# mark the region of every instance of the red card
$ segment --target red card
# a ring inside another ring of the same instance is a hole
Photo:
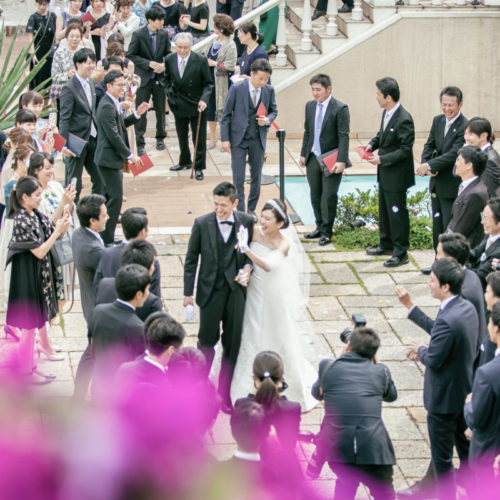
[[[142,161],[142,165],[136,166],[135,164],[131,163],[129,165],[130,170],[134,176],[137,176],[154,166],[150,158],[147,154],[144,154],[144,155],[140,157]]]
[[[65,145],[67,141],[60,135],[56,133],[53,134],[54,142],[54,149],[58,151],[59,152],[61,152]]]
[[[258,108],[257,113],[257,117],[267,117],[268,113],[265,107],[262,102],[260,102]]]
[[[362,159],[366,160],[372,157],[373,155],[373,153],[371,151],[367,152],[362,146],[358,146],[357,148],[356,146],[356,151]]]
[[[327,168],[330,173],[334,173],[333,172],[334,167],[337,162],[338,154],[338,150],[333,151],[330,155],[323,157],[322,156],[322,161]]]
[[[84,23],[89,21],[93,24],[96,23],[96,19],[94,18],[90,12],[87,12],[81,19],[82,22]]]

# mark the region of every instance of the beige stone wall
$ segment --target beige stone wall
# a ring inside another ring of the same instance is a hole
[[[375,80],[385,76],[395,77],[400,84],[402,105],[413,115],[417,132],[424,135],[428,132],[433,116],[440,112],[439,93],[445,85],[458,85],[464,93],[463,111],[466,117],[486,116],[496,130],[500,130],[500,69],[498,49],[500,45],[500,18],[461,19],[457,18],[435,19],[403,19],[324,66],[321,70],[331,76],[333,83],[333,95],[349,105],[351,113],[351,131],[361,136],[369,136],[375,133],[380,124],[381,112],[375,99]],[[289,135],[299,134],[303,132],[304,106],[310,96],[309,75],[277,94],[279,114],[277,122],[286,128]]]

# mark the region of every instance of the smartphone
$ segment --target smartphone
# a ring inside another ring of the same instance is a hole
[[[77,179],[76,177],[72,177],[70,183],[73,188],[76,189]]]

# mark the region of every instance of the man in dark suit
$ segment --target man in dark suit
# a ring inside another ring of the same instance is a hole
[[[480,244],[472,249],[469,261],[471,269],[477,274],[481,281],[484,290],[486,287],[486,276],[494,270],[494,263],[495,259],[500,259],[500,198],[492,198],[483,209],[481,220],[484,230],[486,236]]]
[[[407,251],[409,247],[409,215],[406,206],[406,197],[407,189],[415,184],[414,175],[414,164],[412,151],[415,135],[412,116],[402,107],[399,101],[400,95],[399,87],[396,80],[390,77],[381,79],[376,82],[378,103],[384,110],[380,129],[378,133],[365,148],[367,152],[379,150],[379,154],[371,157],[368,161],[377,167],[377,178],[379,185],[379,220],[380,242],[378,247],[366,250],[368,255],[393,255],[384,263],[384,267],[395,267],[408,263]]]
[[[124,64],[121,58],[117,56],[111,56],[103,61],[103,68],[106,74],[110,71],[115,70],[124,73]],[[106,86],[103,79],[95,86],[96,102],[96,109],[97,109],[101,99],[105,95],[106,91]]]
[[[452,215],[452,208],[454,201],[457,196],[460,180],[453,175],[453,168],[455,164],[458,150],[464,145],[464,128],[467,120],[461,113],[461,108],[463,104],[463,95],[460,89],[456,87],[445,87],[441,92],[440,97],[441,107],[443,114],[434,117],[428,139],[424,146],[421,159],[421,165],[417,168],[416,173],[421,176],[430,175],[429,190],[431,194],[431,203],[433,219],[433,236],[434,248],[437,247],[439,233],[443,233],[447,227]],[[425,274],[430,274],[429,268],[421,271]]]
[[[123,169],[125,162],[133,163],[138,167],[141,163],[141,159],[130,151],[126,127],[136,122],[140,116],[148,111],[149,105],[146,101],[139,104],[134,114],[124,117],[119,99],[123,98],[125,82],[123,74],[117,71],[111,71],[103,78],[107,89],[105,96],[101,100],[97,113],[98,136],[95,154],[95,161],[98,166],[103,180],[109,218],[105,230],[102,235],[105,245],[112,245],[114,241],[114,234],[123,201]]]
[[[82,174],[84,165],[91,178],[93,194],[102,194],[103,188],[99,172],[94,160],[94,154],[96,146],[97,126],[95,120],[96,99],[94,83],[90,77],[95,67],[95,53],[86,47],[75,52],[73,59],[76,70],[75,75],[61,88],[59,119],[59,133],[67,142],[71,134],[87,142],[79,157],[66,146],[63,150],[65,165],[65,186],[69,184],[72,178],[77,178],[76,188],[77,192],[75,201],[78,201],[82,187]]]
[[[182,346],[186,333],[183,326],[168,314],[161,312],[156,312],[148,317],[144,322],[146,350],[144,355],[135,360],[122,364],[117,374],[116,381],[125,386],[132,386],[142,384],[150,384],[159,386],[163,386],[167,380],[167,367],[173,353]]]
[[[194,305],[193,296],[194,285],[198,267],[198,259],[201,258],[198,276],[196,302],[200,309],[200,326],[198,334],[198,347],[204,352],[209,370],[214,356],[214,348],[220,337],[219,328],[222,321],[222,340],[223,355],[218,389],[223,401],[223,410],[230,412],[231,406],[230,385],[240,346],[245,297],[245,281],[239,273],[240,268],[248,275],[252,271],[249,259],[235,249],[237,232],[241,226],[247,227],[250,242],[253,230],[253,217],[235,210],[238,202],[235,187],[227,182],[222,182],[213,189],[214,212],[195,219],[185,259],[184,274],[184,306]]]
[[[154,265],[156,252],[152,244],[145,240],[134,240],[122,250],[120,262],[122,267],[129,264],[135,264],[140,265],[147,269],[151,276],[154,272]],[[107,303],[113,302],[117,298],[117,294],[115,284],[115,276],[103,278],[98,284],[97,289],[96,304]],[[152,313],[163,310],[162,302],[160,297],[150,291],[144,305],[136,309],[137,316],[143,321]]]
[[[486,288],[484,294],[485,303],[488,316],[490,315],[494,305],[496,302],[500,301],[500,271],[495,271],[487,275],[486,280]],[[495,357],[496,343],[492,342],[487,334],[480,347],[479,357],[477,361],[477,366],[482,366],[490,361]]]
[[[104,249],[97,269],[95,274],[94,285],[97,289],[102,278],[114,278],[120,266],[123,265],[121,258],[124,251],[130,242],[139,240],[144,242],[148,235],[148,220],[146,210],[140,207],[132,207],[123,212],[121,219],[121,224],[125,239],[121,244]],[[154,269],[150,291],[154,296],[161,297],[161,274],[159,261],[154,257]],[[157,254],[156,249],[148,242],[141,246],[148,247],[152,247],[153,257]],[[141,244],[134,245],[137,252]]]
[[[307,166],[307,177],[310,188],[312,206],[314,211],[316,223],[316,230],[304,236],[308,239],[319,238],[319,245],[323,246],[331,242],[333,224],[335,219],[338,199],[337,193],[344,169],[351,166],[348,155],[349,149],[349,127],[350,119],[348,106],[333,98],[331,94],[332,86],[330,77],[325,74],[318,74],[311,78],[310,83],[314,100],[306,104],[304,131],[300,161],[302,167]],[[333,150],[338,150],[338,155],[333,174],[326,176],[316,158],[323,153],[327,153]]]
[[[255,210],[260,194],[261,175],[267,138],[268,129],[277,116],[277,110],[274,88],[267,83],[272,72],[272,67],[266,59],[258,59],[251,64],[250,79],[231,86],[225,103],[220,122],[222,147],[223,151],[231,153],[231,167],[233,174],[233,182],[236,187],[238,195],[238,211],[245,211],[245,199],[244,186],[247,154],[250,167],[250,190],[247,207],[247,212],[255,216]],[[265,115],[263,110],[259,116],[259,108],[262,104],[265,109]]]
[[[321,425],[317,449],[322,451],[317,454],[325,458],[337,477],[335,488],[335,499],[353,499],[360,481],[366,484],[375,498],[394,498],[393,477],[393,466],[396,462],[392,442],[381,417],[382,401],[391,402],[397,400],[397,391],[387,366],[376,362],[375,356],[380,344],[380,338],[373,329],[362,327],[353,329],[342,356],[335,361],[323,360],[319,366],[319,377],[312,389],[313,396],[325,402],[325,415]]]
[[[170,171],[178,171],[192,168],[188,137],[190,127],[194,145],[197,133],[197,125],[199,120],[198,142],[195,154],[195,179],[203,180],[203,171],[206,167],[206,145],[207,107],[214,86],[206,57],[192,51],[193,39],[191,33],[183,32],[176,35],[174,40],[176,45],[176,54],[169,55],[165,61],[166,89],[169,106],[174,115],[180,151],[179,162],[176,166],[171,167]]]
[[[462,266],[453,259],[443,258],[434,262],[430,277],[429,286],[432,296],[441,302],[439,314],[434,321],[414,304],[408,292],[401,286],[395,287],[400,302],[410,310],[408,318],[430,334],[430,346],[413,344],[407,355],[411,361],[420,361],[426,368],[424,378],[424,405],[428,413],[427,422],[431,450],[432,463],[436,477],[439,499],[455,498],[455,480],[452,459],[455,445],[461,464],[461,471],[466,472],[469,449],[469,443],[464,434],[466,426],[463,414],[464,401],[472,385],[473,365],[477,350],[478,317],[474,306],[460,295],[465,273]]]
[[[460,177],[462,181],[459,187],[458,194],[453,204],[452,211],[452,216],[447,228],[447,232],[453,232],[463,234],[469,241],[471,247],[475,247],[480,243],[484,236],[484,232],[481,223],[481,217],[482,211],[488,200],[488,192],[486,186],[482,181],[481,176],[486,167],[487,155],[476,146],[465,146],[458,151],[458,155],[456,163],[455,174]]]
[[[144,337],[144,324],[137,316],[136,309],[143,306],[147,298],[151,279],[150,275],[144,267],[134,264],[122,267],[117,274],[115,284],[118,297],[115,302],[108,304],[100,304],[95,308],[88,326],[88,334],[92,356],[95,360],[93,382],[93,392],[109,389],[108,383],[112,381],[122,363],[133,360],[138,356],[144,353],[145,346]]]
[[[162,29],[165,16],[164,8],[154,4],[145,14],[147,25],[133,32],[126,56],[134,63],[136,73],[141,79],[141,85],[136,94],[137,103],[148,102],[152,96],[156,119],[156,149],[165,150],[164,140],[166,136],[165,125],[165,58],[171,52],[168,33]],[[146,115],[142,115],[135,125],[136,139],[139,157],[146,153],[144,135],[146,131],[147,123]]]

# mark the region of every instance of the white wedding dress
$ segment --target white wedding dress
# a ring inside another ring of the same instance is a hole
[[[304,355],[306,338],[301,334],[298,321],[303,318],[306,298],[300,288],[297,246],[292,243],[287,258],[278,250],[272,250],[257,242],[251,242],[250,247],[254,253],[267,263],[270,268],[268,272],[255,264],[248,287],[243,323],[241,344],[231,386],[231,398],[233,402],[254,392],[252,367],[254,359],[259,352],[269,350],[279,353],[284,361],[284,379],[289,387],[283,394],[291,401],[299,402],[303,411],[309,411],[318,403],[311,395],[311,387],[317,377],[316,372]],[[295,232],[293,227],[288,230]]]

